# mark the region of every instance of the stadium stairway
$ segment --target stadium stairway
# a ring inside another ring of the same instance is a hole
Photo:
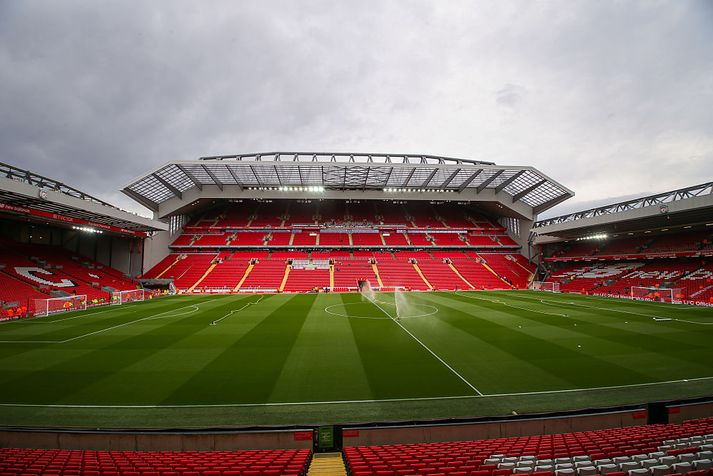
[[[202,282],[203,282],[206,277],[214,270],[217,265],[217,263],[213,262],[215,263],[211,263],[207,270],[204,273],[188,290],[187,292],[190,293]]]
[[[429,290],[433,290],[434,289],[430,282],[427,280],[417,263],[413,263],[413,267],[424,283],[428,288]]]
[[[240,280],[236,285],[233,290],[233,292],[237,292],[246,280],[253,269],[255,265],[251,262],[245,270],[244,274]]]
[[[383,287],[383,281],[382,281],[378,267],[376,263],[372,263],[372,268],[375,276],[380,287]]]
[[[342,453],[320,453],[318,454],[314,454],[307,473],[307,476],[346,476],[347,473]]]
[[[284,290],[289,277],[290,272],[292,267],[288,264],[287,263],[284,270],[284,274],[280,285],[278,288],[278,291],[281,292]]]
[[[457,276],[466,284],[471,288],[469,289],[475,289],[475,287],[462,275],[452,263],[447,264]]]

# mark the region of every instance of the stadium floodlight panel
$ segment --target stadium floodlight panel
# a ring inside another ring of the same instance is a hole
[[[595,234],[579,237],[575,240],[577,241],[590,240],[603,240],[608,238],[610,236],[606,233],[599,233]]]

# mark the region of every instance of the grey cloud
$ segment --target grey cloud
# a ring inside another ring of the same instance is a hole
[[[0,160],[52,176],[136,211],[141,208],[116,192],[130,179],[170,159],[192,159],[203,155],[285,149],[419,152],[483,159],[513,165],[534,165],[577,192],[573,205],[644,190],[658,191],[696,183],[713,175],[713,9],[707,1],[559,2],[332,2],[322,1],[236,2],[46,1],[0,2]]]

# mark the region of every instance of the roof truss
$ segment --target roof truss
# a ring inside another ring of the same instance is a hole
[[[192,189],[202,192],[205,185],[217,186],[221,192],[235,186],[240,190],[272,190],[317,187],[321,190],[360,190],[453,191],[462,193],[471,190],[480,193],[487,189],[493,190],[496,194],[508,199],[507,203],[520,202],[533,210],[542,210],[562,196],[569,197],[574,193],[531,167],[499,166],[489,162],[424,155],[388,154],[288,152],[209,157],[194,161],[171,162],[133,181],[124,188],[125,193],[153,210],[168,200],[185,198],[187,190]],[[199,196],[192,192],[191,200]]]

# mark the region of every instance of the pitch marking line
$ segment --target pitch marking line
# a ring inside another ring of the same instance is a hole
[[[96,311],[85,314],[84,313],[71,317],[64,318],[60,319],[52,319],[45,316],[30,317],[22,319],[15,320],[2,322],[1,324],[12,324],[10,323],[19,324],[19,323],[26,324],[52,324],[65,321],[76,319],[82,317],[88,317],[94,315],[102,314],[113,311],[113,309],[103,309],[105,310]],[[127,310],[126,313],[135,313],[137,310]]]
[[[215,298],[201,303],[184,306],[157,314],[113,326],[88,333],[62,340],[49,341],[33,340],[0,340],[0,343],[5,344],[62,344],[70,342],[94,335],[102,333],[129,325],[148,320],[157,319],[168,317],[178,317],[187,315],[198,311],[200,305],[215,301],[222,298]],[[187,308],[194,308],[190,312],[179,314],[172,316],[164,316],[162,315],[177,311]]]
[[[217,325],[218,323],[227,318],[231,316],[235,313],[239,312],[252,305],[258,304],[262,299],[263,299],[264,295],[261,295],[258,300],[253,302],[249,302],[243,306],[238,309],[234,310],[231,311],[222,317],[218,319],[213,321],[210,325],[213,326]]]
[[[469,299],[481,300],[504,305],[505,306],[523,310],[525,311],[557,316],[562,317],[569,317],[569,315],[537,310],[518,306],[504,302],[504,301],[481,298],[460,293],[457,291],[453,293],[458,296],[465,297]]]
[[[692,324],[703,325],[713,325],[713,322],[700,322],[663,316],[642,313],[618,309],[580,304],[575,303],[571,301],[563,302],[552,301],[534,298],[528,298],[523,296],[524,299],[533,299],[538,300],[543,304],[547,303],[557,305],[568,305],[593,309],[637,315],[645,317],[649,317],[658,322],[669,321],[683,322]]]
[[[425,349],[445,366],[472,389],[478,396],[483,396],[483,393],[481,392],[472,384],[459,373],[432,350],[405,327],[386,310],[378,304],[376,300],[369,300],[404,331],[408,334]]]
[[[0,403],[0,407],[60,408],[113,409],[151,409],[174,408],[224,408],[290,406],[378,403],[420,401],[428,401],[494,398],[514,396],[541,395],[593,391],[651,386],[711,380],[713,376],[644,383],[585,388],[542,391],[453,396],[400,398],[382,399],[343,400],[321,401],[285,402],[207,404],[141,405],[103,405],[81,404],[35,404],[13,403]]]
[[[544,304],[550,304],[564,306],[572,306],[609,311],[612,312],[624,313],[646,317],[652,318],[654,321],[661,322],[672,321],[681,322],[699,325],[713,325],[713,322],[701,322],[682,319],[656,315],[611,308],[607,307],[592,306],[583,304],[579,304],[571,301],[562,301],[562,302],[546,300],[537,298],[532,298],[521,296],[524,299],[536,300]]]

